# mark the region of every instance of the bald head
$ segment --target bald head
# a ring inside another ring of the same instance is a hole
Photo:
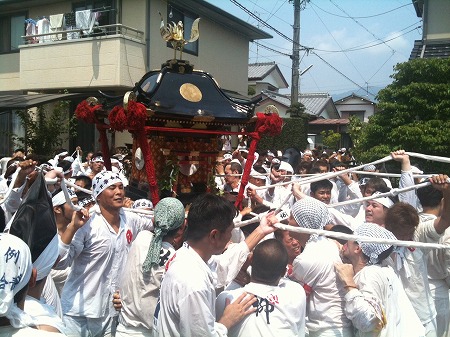
[[[275,239],[268,239],[258,244],[253,252],[252,267],[252,280],[265,284],[272,284],[276,282],[285,274],[288,261],[288,254],[283,244],[279,241]]]

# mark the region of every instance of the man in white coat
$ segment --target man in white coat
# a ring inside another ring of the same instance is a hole
[[[345,299],[345,314],[352,322],[355,329],[355,336],[376,336],[380,337],[401,336],[416,337],[425,336],[425,330],[405,292],[401,282],[391,267],[381,265],[384,259],[388,257],[393,250],[393,246],[388,244],[380,244],[348,240],[341,250],[343,258],[352,264],[336,264],[335,268],[339,279],[346,292]],[[375,223],[362,223],[355,231],[355,235],[381,239],[396,240],[395,236],[389,231]]]
[[[288,257],[286,249],[282,243],[276,239],[268,239],[257,245],[253,253],[252,261],[251,282],[242,288],[223,292],[218,296],[216,304],[216,317],[221,317],[228,299],[231,303],[244,293],[254,294],[258,300],[253,304],[257,310],[249,315],[228,331],[228,337],[263,336],[281,336],[285,337],[304,336],[305,332],[306,297],[304,290],[299,284],[284,278]]]

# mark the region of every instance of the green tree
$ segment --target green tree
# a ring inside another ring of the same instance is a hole
[[[287,109],[286,114],[288,114],[293,118],[297,117],[300,118],[309,118],[309,115],[305,114],[306,107],[301,103],[299,101],[298,103],[294,103]]]
[[[340,141],[341,137],[341,134],[332,130],[328,130],[326,131],[322,131],[321,134],[323,138],[322,141],[324,146],[328,148],[337,149],[339,146]]]
[[[378,107],[380,112],[372,116],[359,137],[357,146],[360,156],[359,160],[370,161],[386,156],[391,151],[402,148],[407,151],[447,157],[450,152],[450,101],[450,58],[444,59],[418,59],[399,64],[394,67],[394,73],[391,77],[395,81],[379,92],[378,97],[379,102]]]
[[[364,134],[367,123],[363,122],[358,117],[354,116],[350,116],[349,118],[350,122],[348,128],[348,134],[350,135],[353,144],[352,153],[354,157],[359,159],[365,155],[361,149],[361,139]]]
[[[16,135],[12,135],[12,139],[16,146],[23,146],[35,153],[43,155],[50,155],[66,141],[70,136],[73,137],[76,133],[76,120],[75,116],[69,117],[69,101],[60,101],[56,103],[51,111],[47,111],[43,106],[37,108],[36,113],[31,113],[27,110],[20,110],[16,112],[20,120],[21,124],[26,134],[22,137]]]

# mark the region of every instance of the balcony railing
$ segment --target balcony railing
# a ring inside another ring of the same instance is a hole
[[[20,45],[20,90],[39,91],[68,89],[74,91],[87,88],[95,90],[109,88],[116,90],[123,90],[133,87],[134,83],[146,73],[145,59],[146,51],[145,46],[144,33],[136,29],[119,24],[112,24],[96,27],[89,32],[78,29],[47,33],[24,37],[28,44]]]
[[[91,29],[77,29],[54,31],[48,33],[22,36],[25,45],[29,45],[65,41],[74,41],[85,38],[92,38],[105,36],[120,35],[140,42],[144,42],[144,32],[137,30],[137,29],[120,24],[109,24],[111,25],[95,26]]]

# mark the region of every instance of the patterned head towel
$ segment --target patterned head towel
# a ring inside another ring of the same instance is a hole
[[[161,247],[163,237],[170,231],[180,227],[185,222],[185,212],[183,204],[178,199],[170,197],[167,197],[158,202],[154,209],[154,235],[146,258],[143,265],[143,271],[148,272],[154,264],[159,264]]]
[[[324,226],[331,222],[331,217],[329,212],[325,204],[318,200],[311,197],[306,197],[301,199],[294,204],[291,209],[292,215],[299,226],[305,228],[322,230]],[[317,240],[318,235],[314,234],[310,237],[309,241],[313,241]]]
[[[94,199],[98,199],[97,198],[105,189],[114,184],[119,183],[123,183],[118,173],[114,173],[110,171],[103,171],[95,175],[92,186],[93,188],[93,194]]]
[[[355,230],[354,234],[360,236],[365,236],[373,238],[387,239],[392,240],[397,240],[394,234],[385,228],[373,223],[363,223]],[[379,259],[379,255],[390,248],[393,245],[389,244],[374,243],[362,242],[357,241],[362,251],[369,259],[369,265],[377,264],[381,262]]]
[[[368,164],[370,165],[367,165],[363,167],[363,171],[376,171],[376,166],[372,164]]]
[[[103,157],[101,156],[97,156],[93,158],[92,157],[91,162],[99,162],[104,163]]]

